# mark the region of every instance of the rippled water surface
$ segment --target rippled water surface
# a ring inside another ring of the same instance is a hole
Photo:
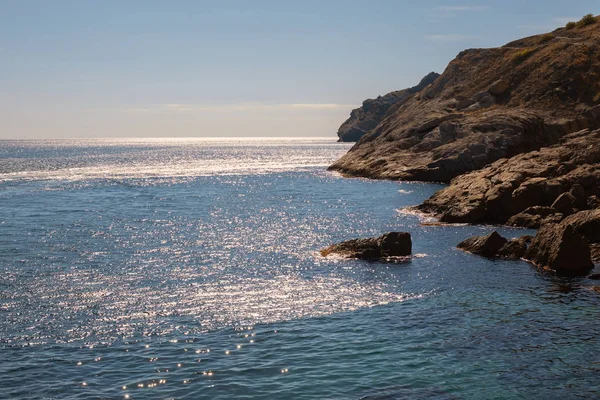
[[[428,225],[418,216],[400,210],[419,203],[438,189],[438,185],[345,179],[324,168],[350,148],[329,140],[246,140],[138,139],[126,140],[0,142],[0,398],[166,398],[363,399],[600,398],[600,297],[586,280],[561,280],[542,274],[523,262],[490,261],[460,252],[453,247],[466,237],[491,231],[489,227]],[[411,231],[415,258],[404,264],[381,264],[321,257],[317,250],[335,242],[355,237],[377,235],[390,230]],[[500,229],[507,236],[520,236],[528,231]]]

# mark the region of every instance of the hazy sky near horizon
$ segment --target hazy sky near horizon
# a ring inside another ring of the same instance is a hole
[[[552,30],[587,13],[600,13],[598,1],[519,0],[487,1],[313,0],[293,1],[278,0],[232,1],[175,0],[167,1],[139,0],[0,0],[0,139],[55,138],[221,136],[335,136],[338,127],[364,99],[416,84],[428,71],[442,72],[450,60],[464,48],[500,46],[513,39]]]

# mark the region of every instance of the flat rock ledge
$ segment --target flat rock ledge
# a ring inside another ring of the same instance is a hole
[[[328,247],[320,251],[322,256],[327,256],[331,254],[335,254],[347,258],[351,258],[376,261],[381,260],[386,261],[393,258],[410,256],[412,253],[412,242],[410,233],[404,232],[390,232],[378,237],[348,240]]]

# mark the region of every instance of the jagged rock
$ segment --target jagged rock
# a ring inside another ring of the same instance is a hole
[[[589,242],[571,226],[567,224],[562,223],[560,224],[546,224],[539,230],[530,246],[525,253],[524,258],[539,267],[554,271],[557,275],[564,276],[584,276],[592,270],[594,266],[591,259]]]
[[[503,237],[495,231],[485,236],[478,236],[472,237],[458,244],[456,248],[486,257],[495,257],[500,249],[507,243],[507,239]]]
[[[440,218],[442,222],[491,223],[506,223],[514,216],[534,206],[550,207],[560,195],[570,190],[575,185],[580,185],[588,197],[600,187],[600,130],[585,130],[564,136],[558,144],[535,151],[500,160],[482,169],[455,178],[448,187],[436,193],[418,208],[422,211],[434,214]],[[514,224],[521,223],[526,224],[527,218],[522,215],[510,222]],[[564,196],[566,200],[573,201],[574,196],[570,193]]]
[[[338,131],[339,141],[344,142],[353,142],[357,141],[363,136],[378,125],[385,117],[391,107],[400,104],[432,83],[440,75],[433,72],[423,78],[419,84],[410,88],[391,92],[375,99],[368,99],[363,102],[362,106],[352,111],[350,116],[340,127]]]
[[[507,92],[510,86],[509,85],[505,80],[501,79],[499,79],[492,84],[488,90],[493,96],[500,96]]]
[[[596,209],[594,210],[582,211],[565,218],[562,224],[567,224],[573,226],[578,233],[582,235],[591,243],[600,243],[600,209]]]
[[[547,223],[555,223],[559,222],[564,218],[563,214],[557,212],[557,210],[551,207],[538,206],[534,206],[528,208],[521,212],[511,217],[506,224],[510,226],[520,227],[532,229],[537,229]]]
[[[576,198],[569,192],[565,192],[556,199],[550,207],[553,208],[564,214],[571,214],[573,211],[573,207],[576,202]]]
[[[331,246],[321,251],[322,256],[326,256],[333,253],[350,258],[355,258],[369,260],[373,260],[384,259],[392,257],[401,257],[411,255],[412,247],[411,234],[404,232],[390,232],[376,238],[356,239],[346,241]]]

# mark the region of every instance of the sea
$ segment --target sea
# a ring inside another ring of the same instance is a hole
[[[329,138],[157,139],[0,141],[0,399],[580,399],[600,398],[600,295],[592,290],[588,280],[557,278],[520,261],[489,260],[457,250],[456,244],[471,236],[497,231],[510,238],[534,232],[493,226],[443,225],[410,210],[444,185],[352,179],[327,170],[328,166],[352,147]],[[406,231],[412,234],[414,256],[405,262],[381,263],[320,256],[319,249],[347,239],[376,236],[389,231]]]

